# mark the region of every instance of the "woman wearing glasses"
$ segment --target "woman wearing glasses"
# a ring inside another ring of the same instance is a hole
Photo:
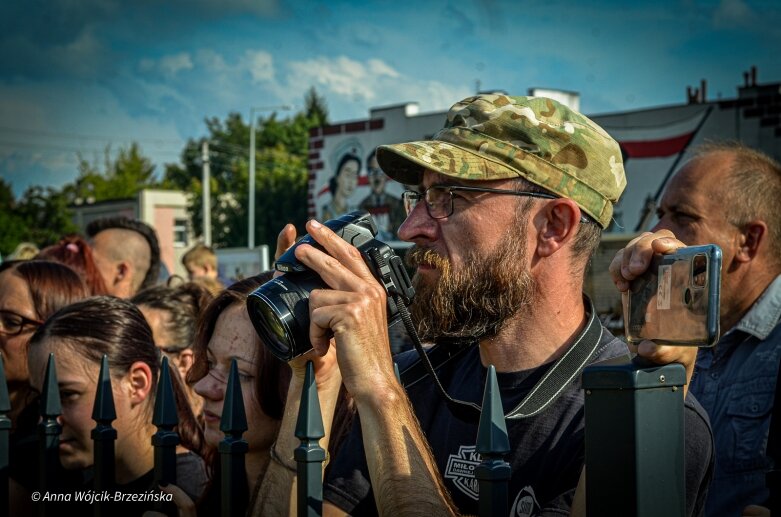
[[[29,460],[37,454],[37,437],[36,426],[39,418],[38,401],[28,384],[30,379],[27,357],[29,341],[35,330],[49,317],[59,309],[88,296],[87,289],[77,274],[64,264],[37,260],[27,261],[10,261],[0,264],[0,344],[11,405],[10,419],[13,425],[9,443],[10,477],[25,489],[32,490],[37,480],[36,462]],[[21,490],[12,490],[12,494],[24,494]]]

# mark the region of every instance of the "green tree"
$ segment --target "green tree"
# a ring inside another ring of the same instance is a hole
[[[289,118],[279,119],[276,113],[257,119],[256,130],[256,215],[255,242],[274,247],[277,234],[284,224],[291,222],[302,232],[307,216],[307,190],[308,172],[306,167],[309,130],[327,123],[327,111],[324,101],[312,87],[307,94],[304,108]],[[220,247],[238,247],[247,245],[250,123],[244,121],[239,113],[230,113],[224,121],[214,118],[206,119],[209,147],[212,232],[213,245]],[[196,234],[202,235],[202,171],[201,148],[203,140],[189,140],[182,153],[182,164],[167,164],[162,186],[185,190],[191,194],[190,214]]]
[[[98,164],[89,162],[82,156],[78,154],[79,164],[79,174],[74,183],[65,187],[64,191],[71,202],[93,202],[114,199],[125,199],[135,197],[141,189],[158,187],[158,182],[154,174],[154,166],[148,158],[144,157],[138,144],[134,142],[127,148],[119,148],[116,158],[112,159],[110,146],[105,148],[103,169],[102,173]]]
[[[19,214],[16,200],[10,185],[0,177],[0,229],[0,253],[4,257],[11,253],[19,243],[29,239],[27,223],[23,217]]]

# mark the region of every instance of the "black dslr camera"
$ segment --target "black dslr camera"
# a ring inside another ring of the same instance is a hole
[[[286,362],[312,349],[309,339],[309,297],[311,290],[329,288],[317,274],[299,262],[294,255],[295,248],[304,243],[323,249],[310,235],[306,235],[276,261],[275,268],[285,274],[262,285],[249,295],[247,302],[250,318],[259,336],[273,354]],[[402,260],[388,245],[375,239],[378,229],[370,214],[363,211],[355,211],[323,223],[343,239],[357,248],[376,279],[384,286],[387,294],[387,312],[389,325],[399,318],[401,312],[396,300],[409,305],[414,294],[414,290]]]

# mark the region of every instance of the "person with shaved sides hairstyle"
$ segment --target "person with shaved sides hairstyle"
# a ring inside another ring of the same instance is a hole
[[[87,234],[92,245],[95,262],[106,284],[109,293],[120,298],[130,298],[141,290],[154,286],[158,279],[160,267],[160,250],[155,230],[143,222],[122,217],[112,217],[93,221],[87,227]]]

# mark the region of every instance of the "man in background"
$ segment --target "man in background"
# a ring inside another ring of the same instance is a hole
[[[154,230],[148,225],[140,221],[119,216],[95,220],[88,224],[86,231],[92,247],[95,263],[106,284],[109,294],[122,298],[130,298],[139,291],[157,284],[160,268],[160,252],[158,240]]]
[[[765,484],[765,472],[771,465],[766,453],[771,411],[781,352],[781,258],[781,166],[765,154],[736,143],[703,145],[688,163],[672,177],[662,197],[658,211],[659,222],[651,233],[645,234],[612,262],[611,272],[619,288],[646,270],[653,252],[660,253],[681,245],[717,244],[722,250],[722,273],[720,315],[721,338],[714,347],[699,349],[690,389],[709,414],[715,440],[716,466],[706,505],[706,515],[739,515],[746,505],[766,503],[769,494]]]

